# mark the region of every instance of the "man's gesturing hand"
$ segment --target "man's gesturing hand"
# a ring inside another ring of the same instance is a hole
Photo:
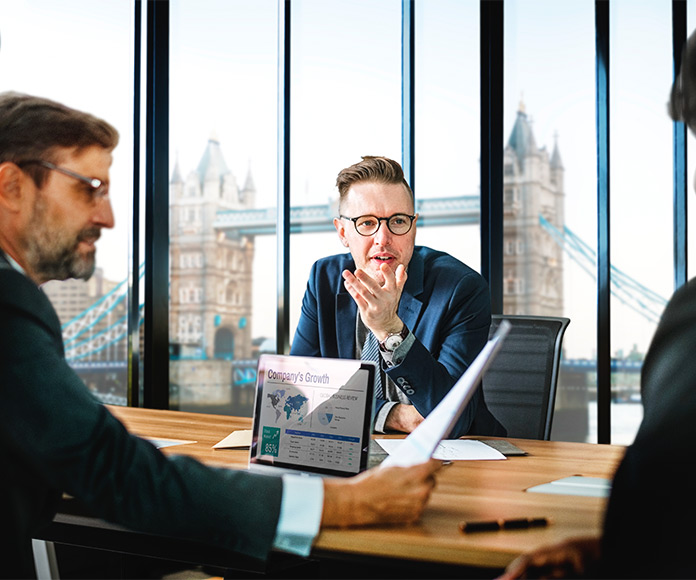
[[[400,264],[394,272],[387,264],[380,266],[381,281],[372,277],[364,270],[358,268],[354,274],[347,270],[343,270],[344,285],[357,304],[363,323],[374,333],[378,340],[384,340],[389,333],[397,333],[401,331],[403,324],[397,315],[400,298],[407,278],[406,268]]]

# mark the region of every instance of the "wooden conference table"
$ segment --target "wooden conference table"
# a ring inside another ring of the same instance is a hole
[[[606,501],[600,498],[524,492],[529,487],[574,475],[611,478],[625,448],[620,446],[514,439],[507,439],[529,454],[498,461],[458,461],[441,469],[437,476],[437,486],[421,519],[417,524],[406,526],[388,526],[324,530],[316,539],[311,557],[341,559],[379,558],[404,563],[501,569],[522,552],[578,535],[599,535]],[[247,418],[134,408],[111,407],[112,412],[134,433],[151,438],[189,440],[196,442],[162,449],[165,454],[191,455],[210,465],[243,468],[247,465],[248,449],[213,449],[213,445],[235,430],[250,428],[251,419]],[[68,500],[43,539],[99,547],[100,541],[113,550],[146,554],[173,550],[186,561],[195,561],[216,566],[239,564],[239,559],[219,550],[198,545],[191,547],[170,539],[138,534],[95,520],[72,510]],[[520,517],[549,517],[553,524],[543,528],[463,534],[458,528],[461,521]]]

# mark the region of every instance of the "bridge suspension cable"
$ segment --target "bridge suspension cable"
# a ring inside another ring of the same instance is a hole
[[[92,331],[96,325],[108,317],[121,302],[126,298],[128,287],[126,278],[88,308],[69,321],[63,324],[61,328],[68,362],[76,361],[101,351],[124,338],[127,332],[127,316],[122,316],[105,328],[93,335]],[[144,272],[144,263],[139,266],[138,282],[142,279]],[[139,305],[142,312],[143,305]]]
[[[648,288],[611,264],[610,268],[611,294],[624,304],[651,322],[657,323],[668,300]],[[540,214],[539,219],[540,224],[554,240],[568,255],[575,262],[596,282],[596,271],[597,259],[595,250],[586,243],[565,225],[562,232]]]

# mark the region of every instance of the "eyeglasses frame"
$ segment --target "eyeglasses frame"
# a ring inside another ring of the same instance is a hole
[[[82,175],[76,172],[56,165],[48,161],[36,159],[32,159],[19,162],[16,165],[20,167],[30,164],[38,164],[48,169],[53,170],[78,180],[88,185],[92,190],[92,196],[94,201],[98,201],[108,196],[109,192],[108,185],[98,178],[93,178]]]
[[[396,213],[388,217],[380,217],[369,214],[353,217],[346,216],[342,214],[339,214],[339,218],[343,219],[347,219],[353,222],[356,232],[363,237],[368,237],[376,234],[379,230],[381,226],[381,222],[385,221],[388,229],[393,235],[398,236],[406,235],[410,232],[417,217],[417,214],[411,215],[403,213]],[[398,216],[403,216],[410,219],[409,229],[402,233],[395,233],[391,228],[389,224],[390,220]],[[371,217],[377,220],[378,225],[374,232],[368,234],[364,234],[358,230],[357,220],[368,217]]]

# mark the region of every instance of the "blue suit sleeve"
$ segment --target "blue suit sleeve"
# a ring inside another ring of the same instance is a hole
[[[416,339],[403,360],[386,371],[389,376],[409,398],[421,415],[426,416],[432,411],[466,370],[487,341],[491,318],[490,297],[487,285],[479,275],[472,271],[457,283],[446,299],[435,291],[431,300],[427,303],[414,332]],[[452,431],[449,437],[458,437],[466,434],[471,427],[482,395],[477,391]]]

